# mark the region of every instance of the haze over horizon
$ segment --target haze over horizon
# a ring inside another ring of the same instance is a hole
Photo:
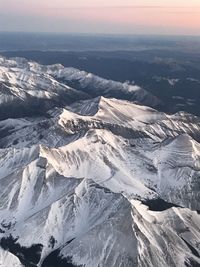
[[[198,0],[193,0],[189,1],[185,0],[170,0],[166,2],[159,0],[137,0],[133,2],[132,0],[110,0],[109,2],[104,0],[85,0],[84,2],[79,0],[67,0],[69,1],[59,0],[55,1],[51,0],[47,1],[31,0],[27,1],[23,0],[0,0],[0,31],[52,32],[77,33],[88,33],[141,34],[193,35],[200,35],[200,4]]]

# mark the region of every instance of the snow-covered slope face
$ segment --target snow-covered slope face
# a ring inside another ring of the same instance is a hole
[[[44,116],[33,113],[34,116],[20,117],[17,108],[15,111],[16,115],[0,121],[0,266],[7,267],[51,267],[75,266],[98,267],[167,267],[200,266],[200,203],[200,143],[200,118],[182,112],[172,115],[167,115],[152,108],[123,100],[101,97],[85,100],[81,99],[66,103],[61,107],[49,97],[49,109]],[[80,92],[60,83],[55,78],[93,83],[95,88],[105,88],[111,82],[95,77],[73,69],[66,69],[60,65],[44,66],[21,59],[9,60],[1,59],[2,84],[11,88],[18,88],[17,100],[22,90],[29,94],[28,90],[51,92],[61,87],[69,91],[72,97]],[[8,99],[2,99],[2,107]],[[22,102],[26,102],[28,98],[22,98]],[[57,85],[52,87],[50,80]],[[19,73],[27,73],[21,77]]]
[[[77,100],[84,99],[88,97],[86,94],[69,87],[61,83],[60,83],[51,76],[46,73],[42,72],[35,72],[30,69],[29,63],[24,60],[17,59],[15,60],[8,60],[0,58],[0,113],[0,119],[4,119],[12,117],[33,116],[44,113],[50,108],[57,106],[63,106],[67,104],[71,103]],[[19,112],[15,113],[16,108]]]
[[[11,253],[2,249],[0,249],[0,266],[4,266],[17,267],[23,267],[23,266],[18,258]]]

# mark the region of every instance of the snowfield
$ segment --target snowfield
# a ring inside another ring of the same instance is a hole
[[[61,65],[45,66],[22,59],[6,59],[0,57],[0,212],[0,267],[60,267],[65,266],[106,267],[185,267],[200,266],[200,119],[183,111],[172,115],[157,111],[155,107],[160,104],[158,99],[139,87],[106,80],[91,74],[71,68],[65,68]],[[124,93],[131,100],[116,98],[116,92]],[[98,96],[93,92],[101,92]]]

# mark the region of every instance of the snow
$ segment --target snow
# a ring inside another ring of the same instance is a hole
[[[0,121],[0,132],[3,136],[0,140],[0,237],[13,236],[21,246],[30,247],[34,244],[43,244],[39,267],[50,253],[58,248],[61,257],[71,257],[73,263],[87,267],[106,266],[115,266],[182,267],[189,258],[200,264],[199,258],[193,254],[187,243],[199,253],[200,225],[200,217],[196,210],[200,210],[199,198],[200,150],[198,139],[200,128],[199,118],[183,112],[172,115],[167,115],[152,108],[127,101],[103,97],[97,97],[93,99],[82,100],[66,106],[48,111],[48,117],[12,118]],[[144,93],[141,88],[106,80],[89,73],[60,65],[45,66],[18,58],[9,60],[0,57],[0,80],[9,82],[9,86],[5,86],[1,101],[11,103],[12,99],[27,102],[27,95],[50,100],[61,91],[71,91],[73,96],[77,91],[56,80],[59,79],[80,81],[82,87],[93,84],[95,88],[106,90],[123,90],[130,93]],[[0,250],[0,266],[5,267],[23,267],[18,259],[8,251]],[[160,211],[153,211],[148,208],[148,201],[160,198],[177,206]],[[55,239],[55,244],[51,243],[51,238]]]
[[[10,253],[1,249],[0,250],[0,266],[3,267],[23,267],[23,265],[22,265],[17,257]]]
[[[140,250],[139,252],[141,256],[139,264],[143,266],[147,260],[148,262],[148,266],[161,266],[160,265],[165,267],[169,266],[169,260],[171,257],[170,266],[184,266],[187,259],[191,258],[195,260],[198,264],[200,263],[199,258],[195,257],[191,253],[191,251],[183,240],[182,238],[186,238],[188,243],[193,242],[192,246],[197,247],[194,243],[198,240],[199,236],[199,222],[200,218],[197,213],[188,209],[172,208],[162,212],[154,212],[149,210],[142,204],[138,201],[132,201],[133,209],[133,217],[136,224],[138,228],[138,239],[140,246]],[[146,247],[145,241],[150,243]]]

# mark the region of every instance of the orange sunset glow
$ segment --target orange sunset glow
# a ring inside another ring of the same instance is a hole
[[[190,1],[181,0],[172,1],[170,0],[166,2],[160,0],[154,1],[119,1],[93,1],[87,0],[83,2],[79,0],[73,1],[65,1],[61,0],[57,1],[29,1],[28,3],[22,0],[0,0],[0,11],[1,9],[0,27],[11,31],[14,25],[15,30],[22,26],[21,20],[26,21],[23,25],[23,30],[31,31],[35,30],[44,31],[67,32],[78,32],[121,33],[141,33],[166,34],[170,33],[179,34],[193,34],[198,35],[200,32],[200,6],[199,1],[194,0]]]

